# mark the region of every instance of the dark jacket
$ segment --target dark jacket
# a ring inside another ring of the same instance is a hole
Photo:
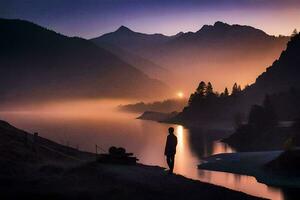
[[[165,155],[174,155],[176,154],[177,138],[174,134],[169,134],[167,137],[167,139],[165,149]]]

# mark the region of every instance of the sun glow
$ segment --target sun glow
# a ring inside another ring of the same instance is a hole
[[[184,97],[184,93],[182,92],[177,92],[177,94],[176,94],[178,98],[183,98]]]

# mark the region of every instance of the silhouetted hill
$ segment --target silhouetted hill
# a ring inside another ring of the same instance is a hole
[[[247,105],[256,103],[257,104],[261,104],[266,94],[273,94],[274,103],[279,107],[281,101],[284,108],[286,103],[293,101],[298,98],[299,94],[300,82],[299,78],[300,74],[300,59],[299,55],[300,47],[300,36],[299,34],[295,36],[288,42],[286,50],[283,51],[278,59],[274,61],[272,65],[266,69],[267,70],[258,76],[255,82],[242,92],[241,101],[246,103]],[[291,111],[290,107],[287,109]],[[296,111],[299,108],[295,108]]]
[[[249,26],[237,25],[231,25],[221,22],[217,22],[213,25],[204,25],[200,30],[195,32],[179,33],[173,36],[164,36],[160,34],[144,34],[131,31],[127,28],[121,27],[116,31],[91,40],[97,43],[108,43],[119,47],[134,54],[147,59],[161,66],[174,73],[175,77],[171,83],[175,88],[179,87],[186,91],[191,91],[195,86],[199,80],[211,80],[219,90],[222,85],[231,85],[236,81],[243,85],[252,83],[259,74],[279,56],[281,52],[286,46],[289,37],[279,37],[271,36],[260,30]]]
[[[243,95],[240,99],[241,102],[246,102],[250,104],[249,99],[252,100],[252,104],[259,100],[268,93],[273,95],[268,96],[271,107],[278,119],[283,120],[296,120],[299,116],[300,112],[299,108],[300,94],[300,83],[299,78],[300,72],[299,68],[300,64],[300,60],[297,52],[300,52],[300,34],[294,36],[288,44],[287,48],[281,55],[279,59],[274,62],[272,66],[267,69],[267,71],[257,78],[256,83],[249,87],[242,93]],[[284,147],[284,145],[290,138],[293,144],[299,146],[299,126],[294,124],[293,128],[284,128],[276,126],[272,127],[264,127],[266,123],[263,121],[272,119],[272,117],[264,117],[258,112],[255,117],[250,117],[254,107],[259,108],[258,106],[253,106],[249,115],[248,124],[240,126],[232,135],[224,140],[227,143],[236,148],[248,151],[253,150],[280,149]],[[259,119],[257,122],[249,121],[254,118],[255,119]],[[238,103],[235,107],[239,105]]]
[[[262,104],[263,100],[267,94],[272,94],[271,99],[276,107],[274,108],[280,115],[278,116],[280,120],[290,120],[296,117],[297,111],[299,110],[298,106],[300,82],[299,78],[300,74],[300,59],[299,55],[300,49],[300,35],[298,34],[288,43],[287,48],[273,64],[262,74],[257,78],[256,82],[237,94],[228,96],[227,97],[214,95],[209,97],[198,98],[194,98],[186,108],[175,118],[172,120],[179,122],[189,122],[196,123],[206,121],[222,120],[229,121],[233,121],[234,117],[238,112],[244,115],[250,110],[250,106],[254,104]]]
[[[44,98],[49,97],[109,97],[151,97],[164,96],[167,88],[164,84],[159,81],[150,78],[137,69],[121,60],[116,56],[87,40],[75,37],[67,37],[29,22],[20,20],[16,20],[0,19],[0,41],[1,45],[0,52],[0,89],[1,99],[12,99],[40,97]]]
[[[267,93],[277,93],[282,91],[286,91],[293,87],[294,88],[300,88],[300,81],[299,77],[300,73],[300,58],[299,54],[300,50],[300,36],[299,34],[295,36],[288,42],[286,50],[283,51],[278,59],[274,61],[272,65],[263,73],[257,78],[255,84],[252,85],[244,92],[248,95],[252,95],[261,96]]]

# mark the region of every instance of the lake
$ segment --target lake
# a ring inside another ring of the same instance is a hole
[[[281,189],[272,187],[259,183],[253,177],[220,172],[216,172],[197,169],[197,165],[201,162],[201,157],[219,153],[233,152],[236,151],[229,146],[217,141],[229,133],[227,131],[215,130],[190,130],[180,125],[174,125],[166,124],[150,121],[136,120],[137,114],[120,112],[115,109],[119,104],[125,104],[130,102],[123,100],[79,100],[77,101],[63,101],[29,105],[9,106],[4,109],[0,112],[0,118],[11,123],[12,125],[30,132],[38,132],[40,136],[50,139],[62,144],[88,151],[95,152],[95,144],[100,147],[99,151],[106,151],[110,146],[125,147],[128,151],[133,153],[139,158],[139,162],[146,164],[166,167],[164,155],[164,147],[167,134],[170,126],[174,127],[178,140],[177,152],[175,162],[175,173],[183,175],[187,177],[222,186],[254,195],[276,200],[287,200],[286,195]]]

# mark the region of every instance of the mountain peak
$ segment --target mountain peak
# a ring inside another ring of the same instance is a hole
[[[118,32],[134,32],[132,30],[127,27],[122,25],[123,26],[121,26],[115,31]]]
[[[214,23],[214,26],[217,27],[226,27],[230,26],[230,25],[221,21],[218,21]]]
[[[174,37],[178,37],[185,34],[183,33],[185,32],[180,32],[175,35],[174,36]]]
[[[214,24],[214,26],[223,25],[229,25],[227,23],[220,21],[216,21]]]
[[[203,25],[200,30],[197,31],[197,33],[205,32],[207,31],[219,29],[222,29],[227,28],[232,26],[228,24],[221,21],[218,21],[213,24],[215,25]]]

